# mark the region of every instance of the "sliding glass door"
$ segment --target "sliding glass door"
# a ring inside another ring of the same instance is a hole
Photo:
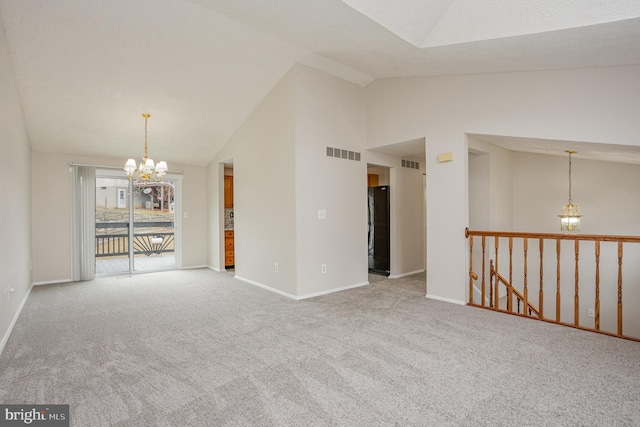
[[[133,268],[137,271],[143,271],[172,269],[176,268],[175,251],[175,182],[168,180],[159,183],[133,184],[134,225],[133,230]]]
[[[96,274],[101,275],[118,274],[172,269],[176,269],[175,244],[175,210],[176,182],[170,179],[159,183],[135,183],[109,172],[97,171],[95,181],[96,227],[95,240]]]
[[[95,251],[96,261],[96,275],[126,273],[130,271],[129,226],[131,222],[129,208],[131,204],[130,199],[130,181],[126,179],[96,175],[96,188],[95,192],[96,204],[96,247]]]

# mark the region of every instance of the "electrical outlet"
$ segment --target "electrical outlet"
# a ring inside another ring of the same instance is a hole
[[[8,297],[7,296],[8,300],[10,300],[11,294],[15,292],[15,288],[11,287],[9,288],[8,289],[8,295],[7,293]]]
[[[592,308],[588,309],[588,317],[593,318],[595,317],[595,313],[594,309],[590,309]]]
[[[275,263],[274,270],[276,273],[279,272],[279,264],[277,263]]]
[[[327,273],[327,266],[326,264],[322,264],[321,267],[321,273],[323,274]]]

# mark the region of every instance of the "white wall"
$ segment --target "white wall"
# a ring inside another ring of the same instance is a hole
[[[486,153],[477,152],[470,150],[468,159],[469,171],[469,228],[472,230],[490,230],[490,213],[491,209],[490,196],[490,155]]]
[[[581,234],[603,234],[640,235],[640,197],[637,197],[640,180],[640,166],[636,165],[580,159],[578,154],[572,156],[572,202],[580,206],[582,215]],[[561,207],[568,202],[568,157],[555,156],[518,152],[514,152],[514,231],[523,231],[560,233],[560,222],[558,217]]]
[[[469,158],[469,201],[474,200],[474,204],[470,204],[469,209],[470,216],[469,225],[472,230],[512,231],[513,227],[513,170],[512,151],[479,140],[472,136],[468,137],[469,150],[476,153],[475,159]],[[479,191],[486,200],[479,200],[475,199],[478,195],[472,193],[472,189]],[[479,215],[483,218],[475,218],[484,227],[478,228],[474,225],[474,215]],[[484,176],[479,176],[481,169]],[[476,207],[480,211],[476,213]]]
[[[125,159],[114,159],[45,153],[34,151],[32,155],[32,178],[33,183],[32,200],[33,209],[32,222],[33,264],[33,282],[39,284],[67,281],[71,281],[71,235],[72,190],[69,163],[80,163],[104,166],[121,167]],[[206,213],[205,167],[189,166],[169,163],[170,171],[183,171],[182,213],[188,213],[188,218],[182,218],[182,247],[183,255],[182,264],[183,268],[206,266],[206,232],[207,228]]]
[[[7,44],[0,16],[0,180],[2,199],[0,206],[0,234],[2,238],[0,249],[0,349],[1,352],[8,338],[10,330],[23,302],[27,296],[32,282],[30,265],[31,257],[31,152],[11,57]],[[8,294],[9,287],[16,289],[14,293]]]
[[[295,69],[297,80],[296,106],[296,191],[298,274],[298,295],[302,296],[367,283],[367,203],[366,162],[330,157],[326,156],[326,146],[363,153],[365,131],[364,88],[302,65],[297,65]],[[318,209],[326,209],[327,219],[318,219]],[[327,273],[321,273],[321,264],[327,264]]]
[[[394,227],[395,234],[392,259],[391,277],[399,277],[409,274],[424,271],[426,262],[424,250],[424,230],[425,226],[424,217],[425,201],[423,171],[401,167],[397,167],[391,170],[394,175],[395,189],[392,194],[394,205],[391,215],[395,216]]]
[[[219,163],[233,160],[234,185],[235,271],[236,277],[291,295],[296,295],[296,273],[297,269],[295,232],[296,228],[295,181],[295,71],[290,71],[276,86],[233,136],[207,168],[207,195],[209,202],[209,267],[219,270],[224,268],[222,248],[223,212],[223,167]],[[275,273],[275,263],[279,264],[279,271]]]
[[[640,123],[637,118],[640,107],[640,66],[437,77],[379,79],[367,87],[367,146],[372,148],[398,141],[426,137],[427,203],[427,290],[430,295],[442,299],[461,302],[465,301],[467,276],[465,261],[466,241],[463,230],[468,224],[467,133],[486,134],[630,145],[637,145]],[[454,162],[438,164],[436,158],[439,153],[453,153]]]

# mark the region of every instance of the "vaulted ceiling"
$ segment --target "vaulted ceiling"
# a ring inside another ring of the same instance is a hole
[[[381,77],[459,74],[640,64],[640,1],[629,0],[395,0],[0,0],[0,10],[12,58],[32,148],[39,151],[122,158],[141,157],[144,123],[140,113],[149,112],[150,157],[187,164],[206,165],[252,111],[296,61],[364,86]]]

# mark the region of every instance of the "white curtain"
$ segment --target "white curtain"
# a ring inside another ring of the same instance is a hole
[[[90,280],[95,278],[95,186],[95,168],[90,166],[81,166],[73,165],[73,204],[72,217],[73,249],[73,281]]]

